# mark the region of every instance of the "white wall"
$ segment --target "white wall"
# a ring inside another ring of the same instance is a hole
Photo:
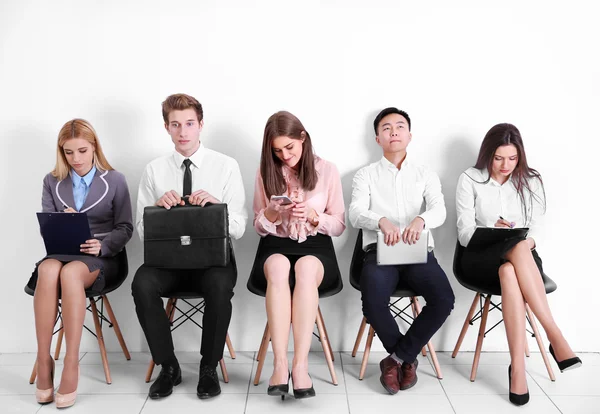
[[[547,272],[560,286],[549,298],[554,315],[573,348],[579,351],[600,351],[595,299],[600,286],[595,258],[598,252],[596,211],[588,200],[596,195],[598,186],[594,172],[600,150],[597,121],[600,93],[599,30],[595,3],[507,2],[489,7],[481,2],[306,1],[293,8],[274,1],[251,6],[241,1],[50,2],[30,0],[0,3],[0,164],[2,281],[0,352],[35,351],[32,299],[22,292],[35,262],[43,256],[44,249],[34,212],[39,211],[42,177],[53,168],[57,133],[63,123],[74,117],[85,117],[95,126],[110,162],[126,175],[135,205],[140,174],[148,161],[173,149],[162,123],[160,103],[170,93],[185,92],[197,97],[205,107],[205,127],[201,137],[207,146],[237,158],[243,173],[248,207],[252,204],[254,174],[257,168],[264,124],[271,113],[285,108],[298,116],[312,135],[317,154],[336,163],[342,176],[346,206],[350,200],[352,176],[358,168],[381,157],[370,126],[380,108],[395,105],[408,111],[413,121],[413,139],[408,152],[431,166],[441,177],[448,210],[447,222],[435,232],[438,257],[458,295],[454,312],[434,339],[438,349],[452,350],[473,296],[454,280],[451,263],[456,239],[454,193],[459,173],[473,164],[483,135],[497,122],[512,122],[521,129],[531,165],[544,175],[548,197],[548,236],[539,249]],[[245,286],[259,238],[249,223],[244,237],[236,245],[239,270],[230,335],[237,350],[257,350],[266,320],[263,300],[249,293]],[[351,350],[361,317],[360,295],[348,284],[347,273],[357,230],[349,228],[335,243],[346,288],[339,295],[322,301],[322,309],[335,350]],[[131,276],[110,298],[131,351],[148,349],[134,311],[130,290],[131,280],[142,259],[142,247],[136,233],[128,246]],[[199,350],[198,332],[191,325],[175,334],[176,349]],[[487,336],[485,350],[507,349],[503,327]],[[94,338],[84,332],[81,350],[98,351]],[[464,343],[464,350],[475,348],[475,329],[471,329]],[[112,333],[105,334],[109,350],[120,349]]]

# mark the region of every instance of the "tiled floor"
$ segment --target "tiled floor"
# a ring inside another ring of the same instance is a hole
[[[534,353],[528,360],[528,384],[531,395],[530,403],[520,408],[509,404],[507,373],[509,358],[507,353],[482,353],[476,382],[469,382],[473,353],[464,352],[453,360],[449,353],[438,353],[444,379],[438,380],[429,359],[420,356],[419,381],[413,389],[389,396],[379,383],[379,360],[386,355],[377,351],[371,354],[364,380],[359,381],[358,376],[362,354],[353,359],[348,352],[336,353],[335,365],[339,386],[332,385],[328,369],[321,352],[310,353],[310,370],[317,394],[316,398],[295,401],[291,396],[284,401],[266,395],[266,388],[271,369],[272,354],[268,354],[259,386],[251,385],[257,365],[254,352],[238,352],[236,360],[226,357],[230,383],[222,385],[222,395],[210,400],[198,400],[195,394],[199,356],[195,353],[179,353],[178,357],[183,369],[183,382],[170,397],[160,401],[150,400],[146,395],[149,385],[144,382],[149,357],[148,353],[133,353],[131,361],[126,361],[120,353],[109,353],[112,384],[106,385],[99,353],[81,354],[81,375],[77,403],[68,413],[184,413],[297,413],[304,412],[333,414],[342,413],[398,412],[431,413],[495,413],[524,412],[549,414],[556,413],[600,413],[600,383],[595,377],[600,374],[600,353],[579,354],[583,362],[582,368],[561,374],[553,363],[557,382],[550,382],[540,355]],[[0,354],[0,413],[48,413],[57,410],[53,404],[41,406],[34,401],[35,386],[27,383],[35,358],[35,354]],[[57,379],[61,375],[62,359],[57,364]]]

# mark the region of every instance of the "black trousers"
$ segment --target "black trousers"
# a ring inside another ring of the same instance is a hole
[[[453,308],[455,299],[454,294],[446,275],[439,265],[433,253],[428,253],[428,262],[423,264],[379,266],[376,261],[376,250],[366,254],[362,270],[360,282],[363,305],[363,313],[381,340],[386,350],[390,353],[394,352],[399,358],[408,363],[412,363],[416,358],[421,350],[445,321]],[[426,304],[405,335],[401,334],[397,324],[388,307],[391,295],[398,288],[410,289],[425,299]]]
[[[202,364],[215,368],[222,357],[232,312],[231,300],[237,277],[235,262],[231,261],[228,266],[194,270],[162,269],[150,267],[143,265],[137,270],[132,285],[132,293],[135,303],[137,316],[149,346],[154,362],[159,365],[174,358],[174,347],[170,327],[170,323],[164,308],[162,297],[168,297],[170,293],[179,292],[199,292],[204,298],[205,302],[201,348]]]

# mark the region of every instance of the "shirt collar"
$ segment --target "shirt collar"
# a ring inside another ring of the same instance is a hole
[[[92,181],[94,177],[97,170],[95,166],[95,164],[92,168],[85,176],[81,177],[72,169],[71,172],[71,178],[74,186],[80,186],[81,182],[81,179],[83,179],[87,187],[90,187]]]
[[[181,168],[183,165],[183,161],[187,158],[189,158],[194,166],[199,167],[202,159],[205,152],[205,148],[201,140],[199,147],[196,152],[189,157],[186,157],[174,150],[173,157],[174,161],[178,168]]]
[[[487,181],[486,185],[494,187],[503,187],[507,185],[511,185],[512,183],[512,176],[503,184],[501,184],[494,180],[490,175],[487,169],[482,169],[484,170],[479,170],[483,179],[484,182]]]
[[[392,170],[396,172],[400,170],[384,156],[382,155],[380,162],[383,168]],[[408,154],[407,154],[401,166],[401,168],[408,167],[410,166],[410,162],[409,159]]]

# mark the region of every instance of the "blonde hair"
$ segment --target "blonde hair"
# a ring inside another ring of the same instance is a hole
[[[76,138],[84,139],[90,143],[95,149],[93,163],[97,169],[103,171],[114,170],[106,159],[103,152],[95,130],[89,122],[83,119],[76,118],[64,124],[59,133],[57,144],[57,154],[56,165],[51,174],[60,181],[64,180],[68,175],[71,168],[67,161],[63,148],[64,145],[68,140]]]

